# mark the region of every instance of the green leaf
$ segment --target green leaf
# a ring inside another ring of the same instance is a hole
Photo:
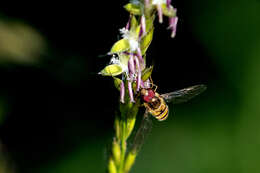
[[[142,54],[143,56],[146,52],[151,42],[152,41],[154,28],[153,28],[142,38],[141,43],[141,48]]]
[[[149,78],[151,75],[153,70],[153,66],[150,66],[150,67],[143,70],[142,73],[142,80],[145,81],[148,79],[149,79]]]
[[[135,16],[132,16],[131,21],[131,29],[133,29],[134,27],[134,29],[138,26],[138,22]]]
[[[104,76],[115,76],[119,75],[123,72],[121,67],[119,65],[115,64],[112,64],[107,66],[98,74],[100,74]]]
[[[117,41],[112,47],[110,51],[110,53],[117,53],[125,51],[129,49],[130,47],[128,40],[124,39],[120,39],[122,40]]]
[[[130,31],[131,32],[135,33],[137,37],[138,37],[141,27],[138,22],[135,16],[132,16],[131,22],[131,26]]]
[[[170,8],[169,7],[168,9],[166,4],[162,4],[162,11],[165,16],[171,17],[175,17],[176,15],[176,10],[174,10],[174,9],[171,5]]]
[[[118,141],[114,139],[112,146],[112,152],[115,164],[118,165],[120,164],[121,151],[120,146]]]
[[[153,16],[146,17],[146,29],[148,33],[153,27],[154,19],[155,19],[155,15],[151,15]]]
[[[141,28],[140,24],[139,26],[136,27],[135,32],[137,36],[139,35]]]
[[[122,80],[116,77],[112,77],[114,78],[114,84],[116,88],[120,91],[120,87]]]
[[[146,65],[146,54],[143,55],[144,64]]]
[[[125,5],[124,8],[130,13],[136,15],[141,15],[141,10],[140,6],[135,4],[129,3]]]

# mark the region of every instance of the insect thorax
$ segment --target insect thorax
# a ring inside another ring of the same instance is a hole
[[[155,96],[155,92],[151,89],[146,89],[142,88],[141,91],[141,96],[143,101],[147,103],[150,102],[151,102],[151,101],[154,97]]]

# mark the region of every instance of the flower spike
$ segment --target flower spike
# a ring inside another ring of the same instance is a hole
[[[118,114],[115,120],[115,136],[109,158],[108,165],[108,173],[124,173],[129,172],[134,162],[138,152],[136,147],[140,148],[143,142],[135,142],[135,146],[129,149],[127,143],[130,135],[135,127],[136,117],[141,106],[145,106],[145,100],[142,100],[142,96],[139,90],[150,90],[153,85],[150,77],[152,73],[153,67],[146,67],[147,54],[146,53],[152,41],[155,28],[154,23],[158,16],[159,23],[163,23],[163,16],[167,17],[169,20],[169,24],[168,29],[171,29],[171,36],[175,37],[178,18],[176,15],[177,10],[171,5],[171,0],[129,0],[131,1],[124,6],[125,10],[129,12],[129,18],[123,28],[118,31],[120,31],[121,39],[117,40],[112,46],[108,54],[108,55],[112,56],[109,63],[99,74],[113,77],[115,87],[120,93],[120,102]],[[141,125],[134,139],[136,141],[147,132],[146,128],[148,124]],[[144,114],[144,122],[148,122],[147,119],[148,114]],[[167,119],[164,116],[161,120]]]

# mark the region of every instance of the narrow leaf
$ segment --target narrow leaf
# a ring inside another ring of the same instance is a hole
[[[142,80],[145,81],[148,79],[149,79],[149,78],[151,75],[153,70],[153,66],[150,66],[150,67],[143,70],[142,73]]]
[[[151,42],[152,41],[154,28],[153,28],[146,34],[148,35],[145,35],[141,41],[141,48],[142,54],[143,56],[146,52]]]

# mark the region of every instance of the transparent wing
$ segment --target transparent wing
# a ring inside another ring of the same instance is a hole
[[[139,152],[147,136],[150,132],[152,128],[152,120],[150,118],[148,111],[145,111],[145,113],[139,128],[135,135],[135,136],[133,141],[132,150]]]
[[[169,102],[176,104],[185,102],[200,94],[204,91],[205,91],[207,87],[206,86],[202,84],[203,85],[197,85],[189,87],[183,89],[168,93],[160,95],[165,99],[165,100],[167,103],[171,103]]]

